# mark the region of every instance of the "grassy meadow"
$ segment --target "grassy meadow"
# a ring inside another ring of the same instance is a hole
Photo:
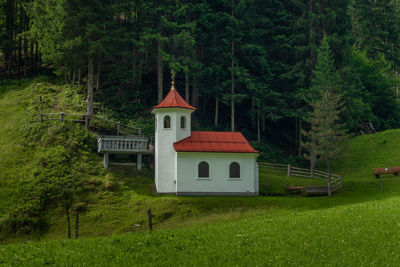
[[[66,219],[64,210],[56,204],[46,206],[44,212],[45,227],[38,232],[28,235],[9,235],[0,237],[0,265],[14,266],[69,265],[104,265],[266,265],[289,266],[307,265],[312,266],[396,265],[400,260],[400,178],[392,175],[382,176],[385,192],[382,192],[379,181],[373,174],[374,167],[400,166],[400,130],[391,130],[375,134],[353,137],[347,143],[347,155],[333,164],[334,172],[343,176],[345,187],[331,197],[307,197],[303,195],[290,195],[284,189],[285,185],[319,185],[320,181],[290,177],[260,168],[260,192],[278,196],[236,197],[179,197],[171,195],[158,195],[154,193],[152,172],[146,168],[138,174],[134,167],[113,166],[107,170],[102,169],[102,157],[96,154],[94,148],[89,148],[85,162],[87,169],[84,173],[84,190],[80,195],[79,202],[85,204],[80,216],[80,240],[66,240]],[[36,80],[8,81],[0,85],[0,220],[15,204],[22,193],[21,189],[26,178],[32,176],[35,166],[35,158],[40,156],[40,149],[34,144],[26,144],[26,124],[53,129],[58,122],[52,122],[41,125],[32,118],[41,112],[82,111],[84,98],[81,88],[65,88],[42,76]],[[150,207],[154,215],[154,231],[148,233],[146,212]],[[37,102],[40,95],[47,104],[42,108]]]

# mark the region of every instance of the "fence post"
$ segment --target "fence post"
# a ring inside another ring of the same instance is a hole
[[[88,114],[85,114],[85,128],[88,129],[89,125]]]
[[[41,112],[40,117],[40,123],[44,122],[43,121],[43,114]]]
[[[330,171],[328,173],[328,196],[331,196],[331,184]]]
[[[79,226],[79,209],[76,209],[76,215],[75,220],[76,218],[75,223],[75,236],[76,240],[78,238]]]
[[[119,135],[120,131],[120,122],[116,122],[117,131],[117,135]]]
[[[138,128],[138,136],[141,136],[142,134],[142,129],[140,128]]]
[[[147,212],[148,216],[148,226],[150,231],[152,231],[152,218],[153,216],[151,212],[151,210],[150,208]]]
[[[291,166],[292,165],[288,164],[287,173],[287,177],[290,177],[291,173]]]
[[[60,114],[60,122],[64,121],[63,120],[64,114],[62,111]]]

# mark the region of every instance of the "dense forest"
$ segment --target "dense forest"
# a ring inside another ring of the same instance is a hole
[[[339,119],[346,133],[359,134],[369,122],[378,130],[397,128],[400,124],[398,67],[400,63],[400,2],[396,0],[338,0],[223,0],[209,1],[139,0],[135,1],[119,0],[0,0],[0,79],[24,77],[50,70],[64,82],[79,85],[87,91],[87,111],[89,116],[105,110],[115,119],[127,122],[144,117],[152,118],[149,112],[168,92],[172,74],[176,75],[177,88],[186,101],[197,108],[193,124],[196,129],[240,131],[260,149],[275,158],[303,155],[307,137],[315,119],[323,117],[314,110],[322,105],[316,92],[325,86],[332,87],[334,95],[325,95]]]

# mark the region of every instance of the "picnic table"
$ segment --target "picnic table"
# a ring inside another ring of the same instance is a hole
[[[394,174],[396,177],[399,174],[400,170],[400,166],[396,166],[396,167],[377,168],[376,167],[374,173],[376,177],[376,178],[380,178],[380,175],[385,174]]]

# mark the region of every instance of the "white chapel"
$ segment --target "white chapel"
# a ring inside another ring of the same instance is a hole
[[[259,190],[257,157],[258,153],[243,136],[240,132],[191,131],[191,115],[196,109],[191,106],[178,94],[173,81],[170,92],[152,111],[155,116],[155,185],[158,193],[173,193],[179,195],[258,195]]]

